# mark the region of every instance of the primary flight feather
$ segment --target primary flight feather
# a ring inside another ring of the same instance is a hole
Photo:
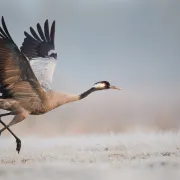
[[[49,31],[49,24],[47,19],[44,24],[44,33],[43,31],[40,24],[38,22],[37,27],[37,28],[39,35],[38,35],[35,31],[31,26],[30,29],[31,35],[25,31],[24,33],[26,37],[25,38],[21,48],[21,50],[26,56],[30,62],[32,69],[40,83],[43,88],[47,91],[51,90],[52,82],[54,71],[56,66],[57,54],[55,51],[54,39],[55,37],[55,20],[52,24],[50,32]]]

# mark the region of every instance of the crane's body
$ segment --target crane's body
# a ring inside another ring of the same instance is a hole
[[[26,32],[24,33],[26,37],[25,38],[23,43],[21,49],[17,47],[10,35],[7,28],[3,16],[2,19],[2,29],[0,26],[0,92],[2,95],[0,99],[0,109],[10,111],[4,114],[0,114],[0,122],[5,127],[0,130],[0,134],[6,129],[15,137],[17,144],[16,150],[19,152],[21,148],[21,142],[19,138],[13,133],[9,127],[22,121],[30,115],[39,115],[44,114],[60,106],[71,102],[80,100],[84,98],[94,91],[102,90],[107,89],[120,89],[116,87],[111,85],[106,81],[101,81],[94,84],[91,88],[79,95],[56,92],[51,87],[53,76],[54,71],[56,66],[57,54],[55,51],[54,39],[55,35],[55,20],[52,24],[50,32],[49,27],[48,20],[45,21],[44,26],[44,33],[39,23],[37,25],[38,35],[31,26],[30,29],[32,36]],[[12,121],[7,125],[1,120],[1,116],[14,115]]]
[[[44,114],[60,106],[70,102],[75,101],[79,99],[79,96],[77,95],[73,95],[55,92],[56,91],[51,91],[47,92],[44,92],[45,100],[41,102],[42,103],[37,102],[35,98],[31,98],[30,101],[30,103],[22,103],[13,99],[0,99],[0,109],[7,110],[12,112],[12,114],[18,114],[22,113],[23,115],[24,111],[26,114],[35,115],[39,115]],[[61,99],[60,103],[59,100],[59,99]]]

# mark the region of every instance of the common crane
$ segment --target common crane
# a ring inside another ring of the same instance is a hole
[[[56,64],[57,54],[55,51],[55,22],[54,20],[51,26],[50,30],[48,20],[45,21],[44,26],[44,32],[38,22],[37,27],[38,35],[35,31],[31,26],[30,29],[31,35],[25,31],[24,33],[25,35],[24,41],[20,49],[16,45],[8,31],[3,16],[2,17],[2,27],[0,27],[0,91],[2,95],[0,99],[0,109],[10,111],[0,115],[0,122],[5,127],[0,130],[0,134],[6,129],[15,137],[16,141],[16,149],[19,154],[21,147],[21,140],[13,133],[9,127],[18,123],[24,120],[30,115],[40,115],[52,110],[64,104],[80,100],[84,98],[94,91],[109,89],[121,89],[112,85],[107,81],[101,81],[94,84],[91,88],[79,95],[72,94],[68,94],[57,92],[52,90],[51,86],[53,75],[55,68]],[[7,126],[1,119],[2,116],[14,115],[12,120]]]

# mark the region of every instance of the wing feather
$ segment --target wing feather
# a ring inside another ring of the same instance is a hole
[[[46,42],[46,39],[43,32],[41,27],[39,23],[37,25],[37,29],[40,36],[43,41]]]
[[[50,36],[51,40],[51,43],[54,44],[55,34],[55,21],[53,21],[51,28]]]
[[[4,17],[2,17],[2,25],[5,32],[8,38],[13,41],[9,33],[4,20]]]
[[[4,32],[0,26],[0,31],[2,39],[3,38],[7,38],[8,40],[8,37]]]
[[[36,41],[33,37],[26,32],[24,32],[24,34],[28,39],[29,40]]]
[[[30,31],[33,36],[36,40],[41,41],[39,37],[35,31],[32,27],[30,27]]]
[[[16,100],[23,104],[25,106],[31,102],[32,98],[36,98],[37,101],[41,102],[43,101],[45,97],[45,93],[38,81],[32,70],[30,65],[24,54],[20,52],[20,51],[16,45],[13,41],[5,25],[5,24],[4,20],[2,20],[4,31],[2,30],[6,36],[2,35],[2,32],[0,32],[1,36],[0,41],[0,81],[1,89],[3,96],[3,98],[11,98]]]
[[[55,21],[52,22],[50,33],[49,30],[49,23],[47,19],[44,24],[44,33],[39,23],[37,24],[37,28],[38,34],[33,30],[35,29],[30,28],[31,35],[25,31],[25,36],[24,41],[21,47],[22,52],[27,56],[30,62],[30,64],[35,74],[41,85],[44,89],[48,91],[51,87],[54,72],[56,64],[57,54],[55,51],[54,41],[55,35]],[[40,36],[42,40],[39,40],[39,36]]]
[[[47,41],[48,42],[50,43],[50,36],[49,31],[49,27],[48,18],[45,22],[44,26],[44,30]]]

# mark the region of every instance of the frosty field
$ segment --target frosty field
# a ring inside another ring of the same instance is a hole
[[[113,134],[101,135],[70,135],[55,137],[43,137],[37,136],[25,137],[21,136],[22,144],[22,148],[20,154],[17,154],[15,150],[15,140],[10,136],[0,136],[0,179],[12,180],[19,180],[23,179],[30,180],[39,180],[43,179],[47,180],[51,179],[70,180],[102,180],[120,180],[118,179],[129,180],[144,180],[171,179],[175,180],[180,178],[180,134],[174,132],[145,133],[136,132],[132,133]]]

